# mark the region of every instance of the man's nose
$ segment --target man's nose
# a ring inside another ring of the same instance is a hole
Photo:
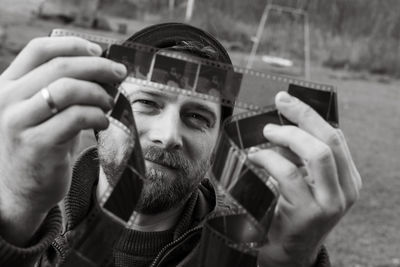
[[[168,110],[159,115],[156,122],[152,125],[154,126],[151,130],[150,138],[152,142],[161,147],[165,149],[177,149],[181,148],[183,144],[182,135],[181,122],[179,112],[172,110]]]

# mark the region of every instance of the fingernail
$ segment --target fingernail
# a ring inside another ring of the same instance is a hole
[[[109,124],[110,126],[110,121],[108,117],[106,116],[105,115],[106,121],[105,120],[105,125],[104,129],[108,128]]]
[[[260,148],[256,147],[250,147],[248,151],[249,154],[254,153],[260,150]]]
[[[123,64],[117,63],[113,63],[113,68],[114,72],[118,77],[123,78],[125,77],[127,73],[127,69],[126,68]]]
[[[279,126],[274,124],[267,124],[264,128],[264,130],[263,128],[264,133],[272,132],[277,129],[279,128]]]
[[[279,92],[277,96],[277,100],[280,102],[287,103],[289,103],[293,101],[293,97],[292,97],[286,92]]]
[[[101,48],[98,44],[90,43],[88,46],[88,52],[92,55],[96,56],[100,56],[102,54],[102,50]]]

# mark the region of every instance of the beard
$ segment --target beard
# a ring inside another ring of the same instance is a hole
[[[153,164],[146,164],[146,172],[142,191],[135,209],[138,212],[144,214],[157,214],[171,209],[186,201],[189,196],[197,189],[199,184],[204,177],[210,165],[210,159],[202,159],[194,161],[188,160],[181,150],[168,150],[155,146],[142,147],[143,153],[143,158],[150,162],[161,165],[172,171],[164,171],[162,169],[150,167]],[[127,146],[121,145],[121,141],[119,138],[117,146],[117,139],[113,138],[111,133],[107,132],[99,134],[99,142],[98,149],[99,161],[110,185],[115,185],[116,178],[120,176],[124,170],[124,159],[127,155],[129,150]]]
[[[198,187],[208,169],[209,164],[207,160],[202,160],[195,162],[191,162],[185,157],[181,151],[167,151],[161,148],[154,146],[150,146],[143,149],[144,159],[159,164],[170,167],[174,170],[174,174],[169,173],[152,167],[146,167],[146,179],[144,183],[143,189],[136,208],[137,211],[144,214],[153,214],[165,211],[175,207],[186,200]]]

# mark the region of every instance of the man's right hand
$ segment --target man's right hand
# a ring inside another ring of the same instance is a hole
[[[58,37],[56,38],[40,38],[32,40],[22,51],[0,77],[0,235],[9,242],[19,246],[26,245],[40,226],[50,209],[65,197],[71,183],[72,159],[80,131],[84,129],[102,130],[108,127],[109,122],[105,114],[113,105],[112,99],[99,84],[120,82],[126,75],[126,68],[122,65],[100,57],[101,47],[83,39],[72,37]],[[50,106],[40,91],[46,87],[58,110],[56,114],[52,113]]]

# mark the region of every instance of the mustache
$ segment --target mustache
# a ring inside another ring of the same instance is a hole
[[[191,168],[192,163],[185,157],[181,151],[168,151],[164,149],[158,147],[152,146],[148,146],[150,147],[143,148],[143,153],[144,159],[175,169],[185,171]]]

